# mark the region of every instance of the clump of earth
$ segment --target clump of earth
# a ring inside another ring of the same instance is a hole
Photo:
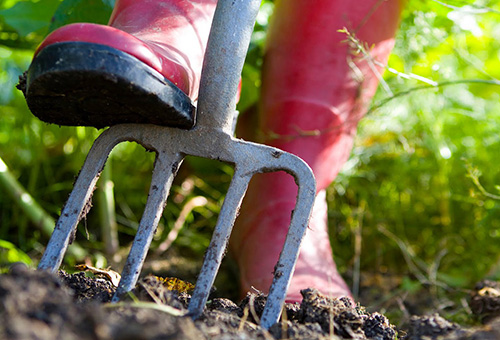
[[[477,328],[465,328],[444,319],[437,314],[411,317],[408,329],[398,329],[381,313],[370,313],[363,307],[346,298],[335,299],[326,297],[313,289],[302,289],[302,303],[286,304],[280,321],[267,330],[258,325],[267,297],[259,292],[249,293],[239,304],[224,298],[211,298],[201,317],[194,321],[186,314],[190,296],[186,291],[170,290],[159,277],[151,276],[141,279],[132,293],[125,301],[115,304],[110,303],[116,287],[108,280],[97,277],[87,277],[83,272],[72,274],[61,271],[57,274],[29,269],[24,266],[13,266],[9,273],[0,275],[0,339],[66,339],[219,339],[366,339],[383,340],[402,339],[413,340],[436,339],[500,339],[500,287],[498,283],[487,281],[478,284],[471,301],[471,307],[476,313],[485,316],[487,324]]]

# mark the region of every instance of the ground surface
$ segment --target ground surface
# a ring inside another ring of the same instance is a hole
[[[470,302],[472,310],[483,316],[487,325],[468,329],[448,321],[437,315],[413,316],[405,329],[399,329],[380,313],[370,313],[360,306],[353,306],[348,299],[329,299],[308,288],[303,291],[303,300],[301,304],[287,304],[285,317],[268,331],[261,328],[256,321],[264,306],[265,296],[258,294],[250,294],[238,304],[223,298],[211,298],[202,317],[197,322],[184,315],[190,297],[187,293],[168,290],[164,281],[152,276],[142,279],[133,293],[133,300],[115,305],[109,302],[116,288],[108,279],[96,277],[90,278],[83,273],[69,274],[62,271],[57,275],[31,270],[22,265],[15,265],[8,274],[0,275],[0,339],[202,339],[375,339],[379,340],[400,339],[483,339],[500,339],[500,320],[495,318],[500,312],[500,286],[494,282],[483,282],[477,286]]]

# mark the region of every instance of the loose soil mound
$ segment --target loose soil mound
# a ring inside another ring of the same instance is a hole
[[[131,301],[115,304],[109,304],[116,288],[106,279],[86,277],[84,273],[68,274],[62,271],[57,275],[42,271],[30,270],[23,266],[14,266],[9,273],[0,276],[0,339],[100,339],[374,339],[378,340],[405,339],[411,340],[424,339],[500,339],[500,320],[492,317],[500,308],[500,300],[496,294],[497,284],[485,282],[478,286],[471,305],[486,312],[491,321],[480,329],[465,329],[436,315],[413,317],[408,330],[397,331],[385,316],[379,313],[368,313],[363,306],[354,306],[348,298],[332,299],[323,296],[314,289],[304,289],[302,304],[287,304],[281,321],[266,331],[257,324],[267,297],[259,293],[249,293],[239,305],[227,299],[215,298],[210,301],[202,316],[196,322],[184,315],[190,299],[188,293],[168,290],[161,279],[151,276],[142,279],[131,296]]]

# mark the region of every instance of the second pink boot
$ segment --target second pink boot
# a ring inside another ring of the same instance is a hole
[[[312,169],[316,178],[318,191],[312,217],[304,239],[288,293],[288,301],[301,301],[300,290],[311,287],[319,289],[323,293],[335,297],[351,295],[347,286],[339,274],[333,259],[327,228],[327,213],[324,190],[333,181],[350,154],[357,125],[376,90],[381,73],[394,44],[394,36],[398,25],[403,2],[399,0],[380,1],[376,0],[354,1],[336,0],[316,0],[312,2],[299,0],[276,1],[274,17],[270,25],[263,66],[262,95],[259,111],[258,131],[263,137],[257,141],[277,147],[301,157]],[[287,234],[291,215],[295,204],[297,187],[291,176],[284,173],[263,174],[251,182],[231,239],[231,250],[239,265],[242,294],[252,287],[267,292],[273,279],[273,272]],[[347,42],[347,35],[341,31],[345,27],[365,45],[374,60],[356,54]]]

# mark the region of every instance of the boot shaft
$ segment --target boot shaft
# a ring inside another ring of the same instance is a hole
[[[143,41],[156,52],[167,57],[170,61],[174,62],[187,71],[189,87],[189,95],[193,100],[197,99],[198,90],[203,60],[214,11],[217,3],[215,0],[117,0],[108,25],[133,35]]]

